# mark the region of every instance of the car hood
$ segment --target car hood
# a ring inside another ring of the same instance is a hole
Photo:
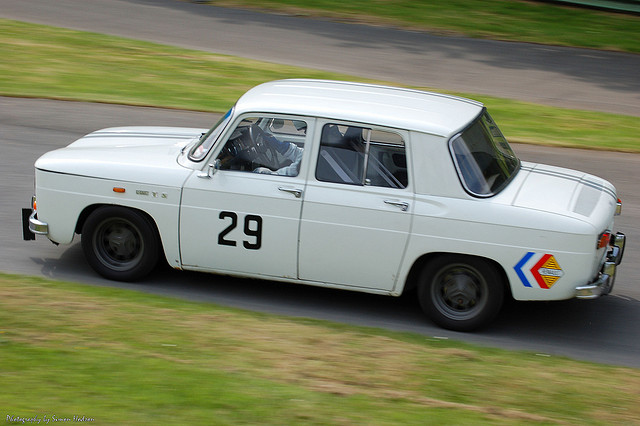
[[[63,148],[46,153],[36,161],[35,168],[53,172],[132,182],[148,182],[160,185],[173,186],[180,185],[192,170],[181,166],[177,162],[177,158],[184,146],[198,138],[207,129],[165,127],[120,127],[103,129],[89,134]]]
[[[616,191],[613,185],[607,181],[598,177],[583,172],[547,165],[523,162],[517,181],[521,183],[517,188],[517,194],[514,199],[513,206],[544,211],[572,217],[591,223],[595,226],[608,226],[615,212],[617,201]]]

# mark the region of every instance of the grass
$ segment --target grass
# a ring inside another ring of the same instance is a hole
[[[548,2],[517,0],[456,0],[438,1],[416,0],[352,0],[348,2],[337,0],[212,0],[207,3],[220,6],[248,7],[266,10],[325,17],[349,21],[400,27],[449,35],[454,34],[472,37],[613,50],[640,53],[640,16],[593,10],[552,4]]]
[[[363,81],[372,82],[358,77],[176,48],[121,38],[0,19],[0,95],[104,102],[221,112],[229,108],[242,93],[260,83],[276,79],[297,77]],[[462,94],[466,96],[485,102],[510,141],[540,144],[640,152],[640,118],[628,116],[556,108],[485,96]]]
[[[0,54],[4,60],[0,62],[0,93],[11,96],[28,96],[191,109],[206,111],[225,111],[249,88],[264,81],[301,75],[298,68],[247,60],[237,57],[204,53],[121,38],[5,20],[0,20]],[[317,78],[329,77],[328,73],[305,70],[306,74]]]
[[[88,286],[12,275],[0,274],[0,385],[0,417],[91,418],[98,424],[399,424],[477,423],[506,424],[520,423],[627,424],[640,421],[640,370],[604,366],[558,358],[541,358],[531,354],[483,348],[411,334],[347,326],[322,321],[287,318],[177,300],[126,290]]]

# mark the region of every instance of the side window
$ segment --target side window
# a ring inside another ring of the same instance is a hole
[[[359,185],[363,184],[364,158],[364,154],[366,147],[365,141],[362,134],[369,130],[359,127],[350,127],[333,124],[327,124],[322,128],[319,156],[316,171],[316,178],[321,181]]]
[[[371,136],[367,174],[367,178],[371,183],[371,185],[395,188],[405,188],[408,184],[408,179],[406,153],[404,140],[399,134],[391,132],[372,130]]]
[[[335,124],[326,124],[322,130],[319,155],[316,171],[316,178],[321,181],[357,185],[366,185],[395,188],[405,188],[408,184],[407,165],[404,141],[400,135],[393,132],[354,126],[347,126]]]
[[[300,165],[302,159],[306,137],[307,123],[303,120],[284,119],[264,116],[243,118],[232,132],[217,158],[220,170],[228,170],[241,171],[288,176],[298,176]]]

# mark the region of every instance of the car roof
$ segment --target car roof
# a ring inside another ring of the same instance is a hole
[[[481,113],[484,104],[472,100],[448,95],[395,87],[350,82],[303,79],[288,79],[269,82],[256,86],[244,94],[236,104],[236,113],[267,112],[313,116],[339,120],[351,121],[424,132],[445,137],[449,137],[459,132]]]

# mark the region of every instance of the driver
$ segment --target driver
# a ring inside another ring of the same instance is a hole
[[[280,141],[274,136],[265,133],[263,138],[265,143],[275,150],[285,158],[291,161],[290,165],[278,169],[274,171],[266,167],[259,167],[253,170],[255,173],[274,174],[288,176],[297,176],[302,158],[303,153],[303,149],[293,143]]]
[[[297,176],[304,150],[293,143],[281,141],[271,134],[266,132],[254,123],[247,126],[238,126],[232,134],[218,157],[220,161],[220,170],[233,170],[252,171],[257,173],[274,174],[286,176]],[[306,123],[301,121],[293,123],[299,131],[306,131]],[[281,156],[290,161],[289,165],[280,168],[282,160]]]

